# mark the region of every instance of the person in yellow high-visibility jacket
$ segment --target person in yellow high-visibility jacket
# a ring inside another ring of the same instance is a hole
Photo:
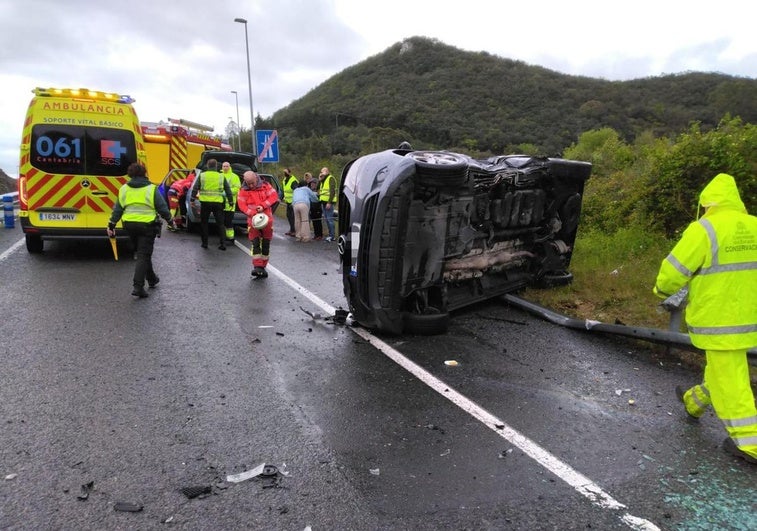
[[[120,219],[124,229],[129,236],[136,255],[132,295],[141,298],[149,297],[143,286],[146,280],[150,288],[155,288],[160,280],[153,268],[152,259],[155,239],[160,230],[160,217],[166,220],[169,226],[176,228],[169,209],[157,186],[148,179],[145,166],[136,162],[129,165],[126,173],[131,179],[120,188],[106,231],[109,238],[115,238],[116,225]]]
[[[283,172],[284,176],[282,183],[283,193],[284,197],[283,198],[286,205],[286,215],[289,225],[289,230],[285,234],[292,237],[296,236],[295,217],[293,202],[293,195],[294,189],[298,187],[299,181],[296,176],[292,174],[290,168],[285,168]]]
[[[229,184],[232,195],[232,203],[225,202],[224,213],[224,223],[226,240],[233,243],[235,239],[235,229],[233,223],[234,216],[236,209],[237,200],[237,195],[241,186],[241,181],[239,176],[233,172],[229,162],[223,162],[221,174],[225,177]]]
[[[732,176],[722,173],[715,176],[700,193],[699,204],[706,209],[702,217],[688,226],[679,241],[662,263],[656,281],[654,293],[661,297],[672,295],[688,283],[689,289],[689,302],[686,308],[686,322],[692,344],[706,351],[706,363],[703,382],[688,389],[676,388],[676,392],[690,417],[699,418],[711,404],[729,434],[722,446],[728,453],[757,465],[757,410],[751,385],[746,351],[757,345],[757,217],[748,214]]]
[[[216,159],[208,159],[206,169],[199,174],[194,183],[191,192],[191,201],[200,200],[201,247],[207,249],[208,245],[209,230],[208,228],[210,215],[213,215],[220,243],[218,249],[225,251],[224,204],[231,204],[233,200],[230,186],[228,181],[223,174],[217,171],[218,164]]]

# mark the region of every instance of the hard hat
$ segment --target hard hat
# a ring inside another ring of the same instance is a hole
[[[266,214],[262,213],[258,213],[252,217],[252,226],[256,229],[262,229],[267,226],[269,222],[269,218]]]

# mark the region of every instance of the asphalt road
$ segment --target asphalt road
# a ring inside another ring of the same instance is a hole
[[[117,263],[107,243],[47,242],[43,255],[27,255],[19,228],[0,231],[3,306],[0,390],[0,529],[353,529],[755,529],[757,469],[723,453],[719,446],[726,432],[711,413],[695,425],[688,422],[672,391],[676,384],[693,384],[700,375],[660,351],[626,340],[559,328],[496,300],[455,313],[449,333],[442,336],[375,337],[363,329],[313,318],[300,308],[329,317],[343,302],[335,243],[297,243],[285,237],[278,218],[269,279],[252,281],[246,247],[201,250],[197,234],[167,233],[157,242],[154,260],[161,282],[146,300],[130,297],[133,263],[125,246]],[[276,465],[278,474],[234,483],[227,476],[251,470],[263,463]],[[181,492],[188,486],[211,491],[193,499]],[[140,512],[118,511],[120,501],[132,503]]]

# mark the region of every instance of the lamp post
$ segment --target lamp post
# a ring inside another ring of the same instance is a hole
[[[241,139],[240,135],[241,129],[239,121],[239,114],[238,95],[237,91],[233,90],[229,92],[235,95],[236,106],[237,126],[237,142],[238,150],[241,151]]]
[[[247,20],[243,18],[235,18],[233,21],[244,24],[245,32],[245,38],[247,58],[248,85],[250,105],[251,127],[251,138],[252,142],[251,146],[251,150],[255,158],[257,159],[257,151],[254,119],[253,106],[253,102],[251,84],[251,77],[250,58],[247,25]]]

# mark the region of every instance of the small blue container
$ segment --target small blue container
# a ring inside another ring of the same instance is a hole
[[[3,200],[4,222],[5,228],[14,228],[14,210],[13,197],[9,195],[4,195]]]

